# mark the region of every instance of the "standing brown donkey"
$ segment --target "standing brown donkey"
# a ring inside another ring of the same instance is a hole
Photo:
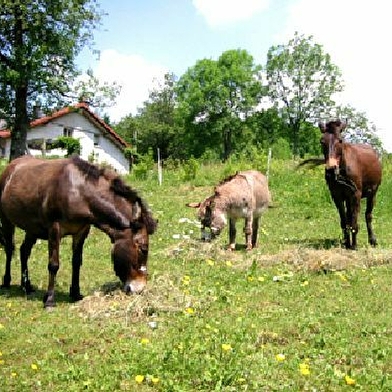
[[[235,250],[236,224],[236,220],[240,218],[245,218],[245,224],[244,230],[246,238],[246,249],[250,250],[256,246],[259,226],[259,220],[262,214],[269,205],[271,201],[267,178],[261,173],[255,170],[248,170],[239,172],[227,178],[215,187],[215,191],[213,195],[198,203],[188,203],[187,207],[198,208],[198,217],[202,225],[202,239],[209,238],[204,228],[210,228],[212,237],[218,235],[226,224],[229,218],[229,250]]]

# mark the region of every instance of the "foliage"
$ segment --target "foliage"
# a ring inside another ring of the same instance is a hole
[[[235,149],[236,140],[241,134],[244,119],[252,114],[262,94],[262,86],[260,80],[260,66],[254,64],[254,59],[247,51],[238,49],[224,52],[217,60],[204,59],[197,62],[193,67],[189,68],[179,80],[176,87],[178,103],[178,117],[182,119],[185,131],[183,144],[189,148],[188,153],[196,157],[200,157],[206,149],[213,149],[221,152],[223,160],[227,159]]]
[[[152,149],[149,149],[148,153],[144,155],[138,155],[138,159],[137,163],[133,166],[132,172],[135,177],[139,180],[146,180],[150,175],[155,165],[154,162],[153,153]]]
[[[112,83],[106,82],[101,83],[98,78],[94,76],[93,72],[90,68],[86,73],[79,78],[72,88],[70,96],[71,99],[75,99],[79,102],[86,102],[93,107],[98,108],[98,112],[102,112],[102,109],[114,106],[116,97],[121,93],[121,86],[115,82]],[[109,124],[110,119],[106,118],[105,122]]]
[[[101,14],[95,0],[85,0],[66,2],[55,0],[1,0],[0,5],[1,12],[0,25],[0,115],[5,115],[12,130],[11,159],[24,154],[26,143],[26,134],[34,106],[38,104],[50,106],[62,101],[64,96],[70,89],[70,85],[77,73],[74,61],[76,56],[84,46],[90,42],[92,37],[92,32],[99,22]]]
[[[299,155],[300,142],[299,137],[301,126],[306,122],[314,122],[326,117],[334,106],[333,95],[343,90],[340,70],[332,62],[329,54],[325,54],[321,45],[313,43],[313,37],[305,37],[296,33],[294,37],[285,45],[272,46],[268,51],[266,69],[268,84],[268,96],[290,126],[292,147],[294,155]]]
[[[128,141],[132,143],[140,154],[147,154],[149,147],[155,152],[159,148],[162,159],[166,159],[170,155],[176,156],[175,141],[175,137],[178,132],[174,117],[175,107],[176,102],[175,99],[174,86],[176,82],[175,75],[169,73],[164,76],[163,84],[158,83],[156,87],[151,91],[148,99],[139,110],[137,116],[133,117],[130,115],[121,120],[114,128],[121,135]]]
[[[81,149],[81,145],[79,139],[76,139],[72,137],[61,136],[54,140],[52,144],[52,148],[59,148],[67,150],[67,154],[66,155],[67,157],[72,155],[73,154],[80,154]]]
[[[199,228],[195,223],[195,211],[184,206],[187,201],[198,201],[212,192],[214,185],[224,177],[227,165],[201,165],[195,179],[185,183],[181,177],[182,167],[167,172],[161,188],[153,176],[139,181],[133,174],[126,180],[143,194],[159,221],[158,231],[150,238],[148,289],[140,295],[128,296],[122,293],[110,263],[111,241],[95,228],[86,242],[80,285],[86,297],[75,305],[68,302],[72,241],[66,237],[61,248],[61,265],[57,279],[57,307],[50,313],[42,308],[42,296],[47,284],[47,242],[38,241],[31,255],[30,276],[38,291],[27,298],[18,287],[20,270],[15,262],[12,271],[13,285],[9,291],[0,287],[0,375],[3,390],[104,391],[138,390],[143,391],[311,391],[343,391],[354,390],[387,391],[392,389],[392,340],[390,315],[384,311],[392,306],[390,291],[392,250],[391,163],[388,156],[384,163],[385,176],[374,213],[374,226],[379,238],[380,248],[367,248],[365,227],[360,232],[359,250],[355,252],[342,249],[339,244],[340,229],[338,216],[325,184],[321,167],[310,170],[296,170],[297,162],[272,159],[270,184],[275,206],[262,217],[259,248],[245,252],[242,225],[238,227],[238,249],[232,253],[225,250],[228,238],[227,229],[212,244],[199,241]],[[231,158],[232,171],[239,169],[245,163]],[[22,233],[17,231],[16,246],[23,241]]]

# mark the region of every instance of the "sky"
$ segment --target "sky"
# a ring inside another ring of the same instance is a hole
[[[116,82],[123,87],[113,107],[104,110],[114,123],[127,115],[137,113],[137,108],[142,106],[150,91],[166,72],[173,72],[178,78],[198,61],[204,59],[217,60],[223,52],[233,49],[245,49],[253,56],[256,64],[265,65],[269,47],[277,45],[286,45],[296,32],[305,36],[313,36],[313,42],[322,45],[325,53],[329,53],[333,62],[341,70],[345,88],[339,99],[341,104],[350,105],[358,111],[365,113],[369,121],[374,124],[386,150],[392,153],[392,133],[390,129],[390,118],[392,114],[392,60],[389,51],[392,32],[389,2],[382,0],[362,1],[352,0],[192,0],[99,0],[100,7],[107,15],[103,17],[102,26],[94,34],[95,49],[100,51],[99,58],[86,49],[78,56],[77,64],[82,72],[90,68],[101,81]]]

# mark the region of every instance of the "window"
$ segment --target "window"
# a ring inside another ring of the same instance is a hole
[[[95,146],[99,146],[100,142],[100,135],[98,134],[94,134],[94,144]]]
[[[63,130],[63,136],[66,137],[73,137],[73,128],[69,127],[64,127]]]

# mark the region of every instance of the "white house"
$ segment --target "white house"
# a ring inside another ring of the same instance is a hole
[[[108,164],[120,174],[124,174],[129,173],[130,162],[124,155],[124,149],[130,145],[124,140],[107,124],[102,119],[89,109],[89,105],[83,102],[75,105],[66,107],[48,116],[42,117],[35,120],[30,123],[30,129],[27,133],[27,142],[30,155],[41,156],[44,152],[46,156],[64,156],[66,151],[59,149],[45,150],[45,145],[57,138],[63,136],[72,137],[80,141],[81,149],[80,156],[84,159],[100,164]],[[0,133],[0,142],[1,156],[5,157],[9,157],[10,153],[11,137],[10,131],[3,129]]]

